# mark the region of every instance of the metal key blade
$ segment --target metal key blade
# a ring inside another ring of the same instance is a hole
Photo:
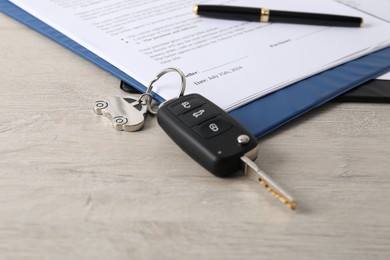
[[[259,168],[251,159],[246,156],[242,156],[240,159],[244,162],[244,172],[250,179],[260,183],[273,195],[277,198],[288,207],[293,210],[295,210],[297,205],[293,197],[285,191],[270,177]]]

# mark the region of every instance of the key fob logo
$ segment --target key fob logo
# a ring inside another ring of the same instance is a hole
[[[186,102],[181,103],[182,107],[186,109],[188,109],[192,106],[191,105],[188,101],[184,101]]]
[[[209,126],[210,130],[212,130],[214,132],[218,132],[219,131],[219,127],[214,123],[211,123]]]
[[[202,114],[206,111],[202,109],[198,111],[193,113],[193,115],[192,113],[193,117],[197,118],[202,115]]]

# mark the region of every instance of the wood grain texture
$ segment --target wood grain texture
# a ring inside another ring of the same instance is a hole
[[[0,123],[0,259],[311,259],[390,259],[390,145],[390,104],[377,104],[329,103],[307,114],[260,140],[260,151],[257,163],[270,175],[295,196],[299,203],[297,212],[290,212],[259,186],[243,177],[220,179],[213,177],[193,161],[176,146],[157,125],[155,118],[149,116],[143,131],[132,133],[114,131],[106,118],[94,114],[92,110],[93,101],[100,96],[124,94],[119,90],[119,80],[50,40],[5,16],[0,13],[0,94],[1,110]]]

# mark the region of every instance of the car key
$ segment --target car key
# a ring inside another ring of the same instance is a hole
[[[296,209],[296,201],[286,192],[271,178],[262,171],[253,161],[257,156],[258,148],[257,139],[242,126],[223,110],[210,101],[198,94],[189,94],[166,102],[158,109],[157,116],[158,123],[173,141],[195,160],[210,172],[219,177],[225,177],[238,170],[244,165],[244,173],[251,179],[262,184],[272,194],[291,209]]]

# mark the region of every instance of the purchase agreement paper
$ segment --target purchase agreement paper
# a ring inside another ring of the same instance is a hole
[[[390,45],[390,23],[334,0],[252,0],[204,1],[180,0],[12,0],[12,2],[112,64],[145,86],[163,69],[169,67],[177,67],[187,75],[187,93],[199,93],[205,96],[227,111],[234,109],[246,103],[298,81],[333,67]],[[192,11],[194,4],[223,4],[285,10],[337,14],[364,17],[364,26],[360,28],[350,28],[221,20],[196,16]],[[166,82],[152,89],[164,99],[169,99],[177,95],[180,84],[177,78],[171,78],[167,74]]]

